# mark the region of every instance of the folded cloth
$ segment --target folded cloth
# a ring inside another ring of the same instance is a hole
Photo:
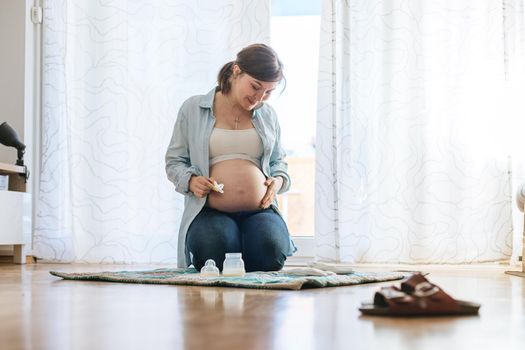
[[[516,203],[518,207],[521,212],[524,212],[525,200],[525,183],[518,188],[516,195]]]
[[[304,268],[298,268],[286,269],[279,271],[280,274],[290,276],[328,276],[335,275],[335,273],[330,271],[325,271],[320,269],[314,268],[306,267]]]
[[[315,262],[308,264],[309,267],[318,269],[326,271],[330,271],[335,273],[338,274],[348,274],[354,272],[354,267],[348,264],[336,263],[321,262],[319,261],[320,262]]]

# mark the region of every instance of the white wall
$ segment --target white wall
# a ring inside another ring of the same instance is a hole
[[[40,42],[34,39],[40,36],[40,25],[33,24],[30,17],[30,9],[34,2],[39,4],[39,0],[0,0],[0,123],[6,122],[15,129],[20,139],[26,146],[24,162],[31,174],[25,190],[30,193],[34,192],[33,186],[37,183],[33,181],[36,171],[33,161],[33,154],[34,138],[38,118],[40,98],[39,79],[40,74],[38,70],[40,46]],[[15,148],[5,146],[0,144],[0,162],[15,164],[17,157],[17,152]],[[13,255],[10,246],[2,245],[0,249],[0,255]],[[24,223],[24,228],[32,232],[30,220]],[[28,218],[32,217],[33,208],[28,208]]]
[[[24,142],[25,88],[25,77],[26,31],[26,1],[22,0],[0,0],[0,123],[7,122],[16,130],[23,143]],[[15,164],[16,159],[16,149],[0,145],[0,162]]]

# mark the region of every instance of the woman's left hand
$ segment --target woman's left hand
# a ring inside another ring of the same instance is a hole
[[[265,209],[269,207],[273,202],[275,199],[275,197],[278,192],[281,188],[283,184],[283,180],[282,177],[278,176],[279,177],[272,177],[268,178],[264,183],[266,187],[267,185],[267,190],[262,200],[261,201],[260,208]]]

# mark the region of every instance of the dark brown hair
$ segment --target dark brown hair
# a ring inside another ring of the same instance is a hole
[[[272,48],[264,44],[257,43],[246,47],[237,54],[236,60],[226,63],[220,70],[217,78],[219,90],[226,94],[231,90],[231,83],[230,78],[233,72],[233,65],[237,64],[241,70],[256,79],[265,82],[275,82],[284,79],[283,70],[283,66],[276,53]]]

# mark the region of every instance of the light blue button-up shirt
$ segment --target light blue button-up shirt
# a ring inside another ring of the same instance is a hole
[[[189,254],[186,250],[186,234],[191,223],[206,203],[206,198],[198,198],[189,191],[189,180],[192,175],[209,177],[209,140],[216,121],[212,108],[216,90],[214,87],[207,95],[199,95],[191,97],[182,104],[174,127],[173,134],[165,158],[168,179],[174,183],[176,190],[185,196],[185,204],[178,237],[178,267],[187,267],[190,263]],[[279,176],[283,177],[283,185],[278,193],[285,193],[290,187],[290,178],[287,172],[287,164],[284,159],[285,153],[281,146],[280,133],[280,128],[276,114],[272,107],[264,103],[252,112],[252,122],[263,143],[263,155],[261,161],[261,170],[267,178]],[[289,256],[296,250],[294,244],[290,242]],[[272,205],[278,213],[276,200]]]

